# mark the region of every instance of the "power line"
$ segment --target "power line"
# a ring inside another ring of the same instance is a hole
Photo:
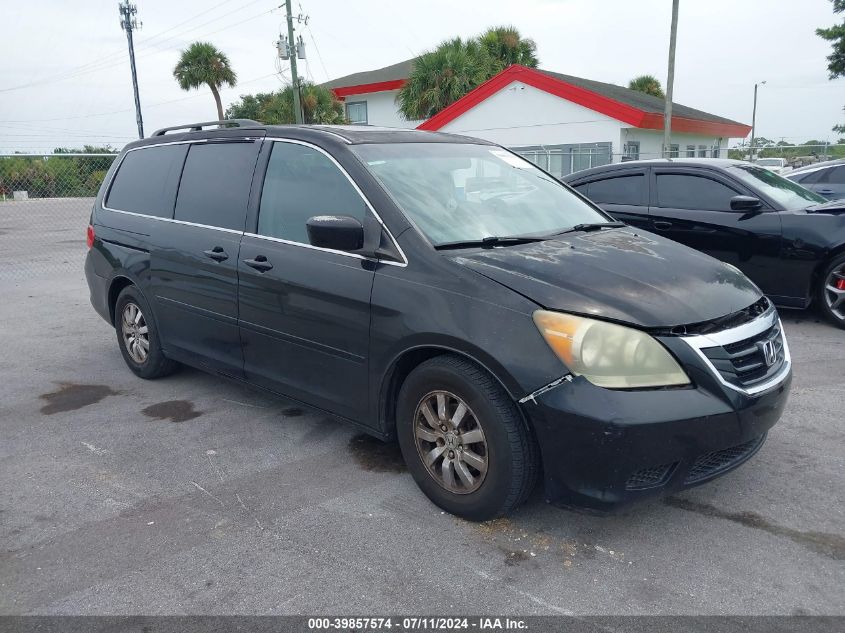
[[[15,91],[31,87],[48,84],[75,78],[121,65],[126,61],[128,55],[124,52],[116,60],[113,54],[97,61],[93,61],[66,72],[16,86],[0,89],[0,93]],[[138,50],[147,54],[138,54],[139,59],[177,48],[183,44],[179,43],[157,50],[149,50],[169,41],[178,38],[242,10],[264,0],[252,0],[231,11],[168,37],[152,45],[147,43],[157,36],[153,35],[150,39],[139,42]],[[200,35],[200,37],[206,37],[234,27],[272,12],[275,8],[206,34]],[[211,8],[213,9],[233,0],[226,0]],[[160,32],[158,36],[176,27]],[[192,21],[192,18],[180,24]]]
[[[65,117],[59,117],[43,119],[14,120],[0,121],[0,124],[11,123],[35,123],[61,121],[84,119],[123,113],[132,111],[131,108],[117,110]],[[198,92],[182,97],[159,102],[151,103],[146,106],[147,109],[177,102],[206,96],[207,93]],[[247,85],[271,77],[277,76],[276,72],[239,82],[237,86]]]
[[[310,37],[319,61],[320,63],[327,81],[329,81],[331,78],[328,72],[324,63],[315,39],[311,30],[310,27],[306,26],[306,29]]]

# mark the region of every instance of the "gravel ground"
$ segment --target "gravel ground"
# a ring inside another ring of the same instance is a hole
[[[641,505],[620,516],[596,518],[547,506],[540,493],[510,519],[475,525],[442,513],[416,489],[395,447],[368,438],[318,413],[191,369],[159,381],[140,381],[125,368],[112,330],[90,308],[83,272],[84,230],[91,201],[0,204],[0,570],[0,614],[454,614],[845,614],[845,516],[845,433],[845,333],[818,321],[813,313],[783,312],[795,364],[795,381],[786,413],[756,457],[731,475],[670,499]]]

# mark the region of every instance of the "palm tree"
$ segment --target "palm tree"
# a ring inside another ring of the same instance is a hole
[[[536,68],[539,63],[536,54],[536,43],[531,39],[522,37],[517,29],[512,26],[501,26],[489,29],[478,38],[480,44],[502,69],[514,64],[518,64],[529,67]]]
[[[218,120],[223,120],[224,115],[219,90],[224,83],[233,88],[236,84],[237,74],[232,70],[228,57],[213,45],[206,42],[194,42],[188,49],[181,52],[181,57],[173,71],[173,75],[183,90],[188,90],[198,88],[204,84],[208,85],[215,99],[218,116]]]
[[[288,86],[281,91],[270,93],[260,93],[253,95],[242,95],[239,101],[231,104],[226,111],[226,118],[246,118],[256,120],[266,124],[291,124],[295,122],[292,86]],[[303,82],[300,88],[301,101],[304,113],[304,122],[311,124],[342,124],[347,122],[343,105],[330,89],[307,82]]]
[[[637,77],[636,77],[629,82],[628,88],[637,91],[657,97],[662,98],[666,98],[659,80],[655,77],[651,75],[642,75]]]
[[[440,44],[435,50],[425,53],[416,59],[409,77],[397,95],[400,111],[407,120],[427,119],[460,98],[496,73],[496,66],[493,60],[477,40],[465,40],[457,38]]]
[[[536,46],[533,40],[522,37],[516,27],[491,27],[481,36],[465,40],[457,38],[443,42],[434,50],[426,53],[414,60],[414,65],[408,80],[397,95],[398,107],[407,120],[427,119],[432,116],[505,68],[513,64],[520,64],[531,67],[537,67]]]

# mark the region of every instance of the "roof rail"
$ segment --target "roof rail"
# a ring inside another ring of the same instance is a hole
[[[248,119],[228,119],[230,120],[202,122],[162,128],[155,131],[151,136],[162,136],[169,132],[178,130],[201,131],[204,127],[217,126],[221,128],[230,127],[248,127],[261,126],[262,124],[256,121]]]

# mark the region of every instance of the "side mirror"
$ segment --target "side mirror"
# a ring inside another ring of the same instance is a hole
[[[364,238],[364,230],[361,222],[350,216],[323,215],[311,217],[306,223],[307,231],[311,245],[318,247],[344,251],[355,251],[363,248]]]
[[[732,211],[751,212],[758,211],[763,207],[762,202],[757,198],[752,196],[738,195],[731,198],[730,203]]]

